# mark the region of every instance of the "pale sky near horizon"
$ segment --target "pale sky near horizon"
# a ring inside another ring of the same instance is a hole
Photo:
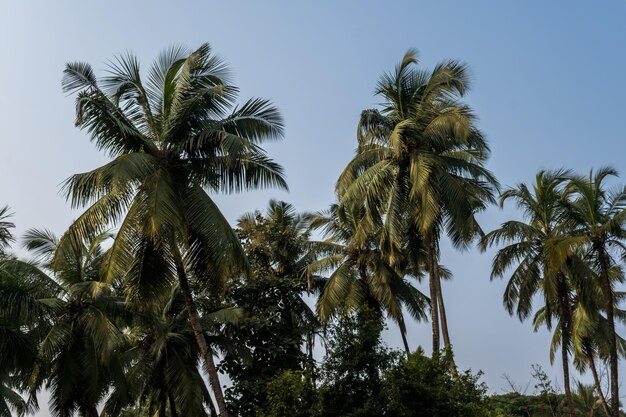
[[[475,110],[493,151],[489,166],[504,186],[531,181],[538,169],[568,167],[584,173],[593,167],[612,165],[626,175],[623,96],[626,91],[626,1],[438,1],[308,1],[178,1],[2,1],[0,92],[0,204],[12,207],[18,235],[30,227],[46,227],[60,234],[79,212],[71,210],[59,192],[59,184],[73,173],[90,170],[107,160],[94,149],[86,134],[74,128],[74,100],[61,92],[60,79],[66,61],[87,61],[101,74],[107,60],[126,50],[135,52],[146,69],[162,49],[175,43],[194,48],[207,41],[230,65],[242,99],[255,96],[271,99],[281,110],[287,127],[284,141],[267,146],[268,153],[285,167],[291,192],[268,191],[215,198],[230,222],[245,212],[264,208],[271,197],[286,200],[302,211],[322,210],[333,201],[335,179],[354,153],[355,127],[361,110],[375,106],[380,100],[372,95],[379,74],[392,69],[408,48],[418,48],[422,67],[431,68],[439,61],[450,58],[467,61],[473,75],[473,87],[466,100]],[[493,251],[457,253],[445,244],[441,261],[454,272],[454,281],[443,283],[452,339],[459,366],[485,372],[483,379],[494,393],[506,388],[504,372],[522,387],[530,380],[531,364],[539,363],[559,382],[562,375],[559,361],[550,367],[548,353],[550,335],[545,331],[534,333],[530,322],[521,323],[507,314],[501,304],[504,281],[490,282],[489,273]],[[502,211],[492,206],[480,219],[485,230],[491,230],[503,221],[520,215],[511,208]],[[429,323],[410,325],[410,344],[430,350]],[[400,347],[399,334],[393,329],[385,335],[389,345]],[[626,365],[620,364],[622,379],[626,378]],[[47,415],[44,403],[40,415]]]

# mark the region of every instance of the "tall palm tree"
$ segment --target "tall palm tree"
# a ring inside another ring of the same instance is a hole
[[[480,245],[482,250],[494,245],[507,244],[498,251],[493,261],[492,278],[504,276],[510,268],[514,267],[505,290],[503,301],[507,310],[511,315],[516,314],[522,322],[531,314],[533,301],[538,293],[543,297],[543,306],[538,312],[535,318],[535,325],[546,324],[550,330],[554,318],[558,319],[559,331],[555,333],[555,338],[551,348],[551,354],[560,341],[564,379],[564,387],[569,414],[573,416],[573,407],[569,373],[569,351],[571,347],[571,340],[573,317],[573,290],[572,275],[567,267],[567,262],[572,263],[576,252],[571,249],[572,243],[569,235],[571,226],[563,206],[565,176],[569,173],[565,171],[546,172],[541,170],[536,176],[535,182],[530,189],[526,184],[520,184],[503,192],[500,198],[501,207],[508,200],[513,200],[523,213],[526,221],[507,221],[499,228],[484,236]]]
[[[341,205],[366,205],[369,222],[375,223],[382,216],[384,220],[381,244],[393,265],[400,256],[405,232],[417,233],[423,240],[427,254],[433,335],[433,351],[438,352],[440,343],[439,320],[446,348],[451,347],[439,273],[439,241],[444,230],[457,248],[464,248],[481,231],[474,215],[494,200],[493,193],[497,185],[496,179],[484,165],[489,154],[489,149],[485,139],[474,123],[476,118],[469,106],[459,101],[467,91],[469,82],[468,71],[464,64],[454,61],[441,62],[432,72],[416,69],[417,58],[415,50],[409,50],[393,73],[382,75],[375,92],[385,100],[382,109],[367,110],[362,113],[358,128],[358,149],[355,156],[342,173],[336,185]]]
[[[380,314],[384,313],[398,324],[406,352],[410,352],[406,334],[406,326],[403,313],[403,306],[418,321],[425,319],[425,310],[428,302],[428,298],[406,280],[405,274],[409,269],[405,262],[397,262],[396,266],[391,266],[381,252],[379,246],[379,234],[372,234],[365,226],[365,208],[353,206],[341,208],[333,204],[329,209],[310,216],[311,228],[322,232],[325,240],[313,242],[311,257],[318,257],[307,266],[307,275],[313,278],[329,271],[330,275],[324,282],[317,304],[317,311],[322,321],[326,321],[340,311],[358,311],[364,306]],[[346,210],[341,216],[337,210]]]
[[[77,92],[77,126],[88,131],[97,148],[108,153],[112,161],[92,171],[72,176],[65,184],[65,190],[74,207],[89,206],[70,228],[70,233],[89,237],[113,225],[120,225],[103,273],[107,281],[124,278],[131,293],[148,298],[158,294],[176,279],[184,296],[186,308],[221,416],[227,416],[226,406],[211,350],[206,341],[189,282],[191,277],[218,296],[229,273],[232,269],[246,270],[247,264],[241,246],[230,226],[207,192],[235,192],[269,186],[287,187],[280,166],[268,158],[259,145],[267,140],[279,139],[284,131],[279,111],[264,99],[252,99],[233,109],[237,96],[237,89],[228,83],[226,65],[212,54],[208,43],[190,53],[182,47],[169,48],[158,57],[144,81],[137,58],[129,53],[110,63],[109,76],[97,80],[91,67],[84,63],[69,63],[64,71],[63,88],[65,92]]]
[[[619,187],[613,190],[607,190],[605,183],[608,178],[617,176],[617,171],[612,168],[606,167],[595,171],[590,171],[589,177],[577,176],[571,176],[568,188],[570,195],[568,207],[568,213],[574,224],[573,234],[576,238],[580,250],[586,253],[594,268],[599,279],[598,286],[602,289],[604,300],[604,310],[607,318],[610,377],[610,389],[611,393],[610,402],[612,416],[619,416],[618,345],[618,338],[615,328],[615,321],[616,299],[613,280],[610,271],[617,263],[617,258],[623,258],[626,253],[624,242],[626,238],[626,187]],[[623,283],[623,277],[620,273],[619,280]]]

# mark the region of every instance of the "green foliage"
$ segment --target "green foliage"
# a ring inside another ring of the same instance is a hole
[[[259,413],[259,416],[266,417],[282,417],[286,416],[295,417],[313,417],[322,416],[318,408],[319,395],[307,374],[301,371],[287,371],[272,380],[267,385],[267,409]]]
[[[388,402],[385,415],[401,417],[482,417],[489,416],[485,395],[486,389],[485,385],[479,382],[480,374],[475,375],[468,371],[454,375],[451,370],[453,365],[449,354],[432,358],[426,357],[420,348],[416,353],[411,353],[408,358],[403,358],[384,374],[384,392]]]

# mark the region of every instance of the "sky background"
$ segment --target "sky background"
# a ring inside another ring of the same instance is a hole
[[[335,179],[354,153],[356,124],[361,110],[375,106],[379,100],[372,94],[380,73],[391,70],[409,48],[418,48],[422,67],[431,68],[440,60],[451,58],[469,63],[473,77],[473,87],[466,100],[475,110],[493,151],[488,164],[504,186],[531,181],[539,168],[568,167],[584,173],[591,168],[611,164],[626,175],[624,130],[626,79],[626,1],[618,1],[406,1],[197,1],[38,1],[2,1],[0,81],[0,205],[8,204],[14,210],[18,236],[30,227],[45,227],[61,234],[79,212],[72,211],[59,192],[59,185],[71,174],[93,169],[107,160],[95,150],[85,133],[74,128],[74,99],[61,92],[60,82],[65,62],[88,61],[102,75],[107,60],[127,50],[136,53],[146,69],[163,48],[178,43],[194,48],[207,41],[230,65],[242,99],[257,96],[270,99],[281,109],[286,123],[285,141],[265,147],[285,168],[291,192],[270,191],[215,197],[228,219],[234,222],[242,213],[264,208],[270,198],[284,199],[303,211],[321,210],[333,201]],[[551,377],[561,379],[560,362],[550,367],[548,351],[550,336],[545,330],[534,334],[531,324],[509,317],[502,306],[503,281],[489,282],[492,253],[456,252],[444,243],[441,261],[454,272],[454,281],[443,283],[451,335],[459,367],[484,371],[483,379],[494,393],[507,388],[503,373],[524,388],[530,379],[531,364],[542,364]],[[486,231],[520,214],[492,207],[480,219]],[[410,324],[409,339],[412,348],[421,345],[430,350],[430,325]],[[400,346],[399,334],[393,328],[384,335],[391,346]],[[624,361],[620,373],[626,377]],[[40,415],[47,416],[44,403]]]

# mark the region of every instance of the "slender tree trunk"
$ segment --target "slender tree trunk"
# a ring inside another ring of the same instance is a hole
[[[569,336],[566,336],[568,329],[567,322],[566,324],[562,318],[561,322],[562,344],[561,342],[562,363],[564,379],[564,388],[567,407],[569,416],[572,417],[575,415],[574,412],[570,382],[569,366],[568,349],[567,347],[569,343]]]
[[[404,348],[408,358],[410,354],[410,350],[408,342],[406,335],[406,331],[407,331],[405,322],[403,316],[400,316],[399,321],[399,326],[403,343],[404,344]]]
[[[564,377],[564,390],[568,413],[570,417],[574,417],[574,409],[572,397],[570,381],[568,348],[570,341],[571,319],[572,315],[571,304],[565,279],[565,276],[562,272],[557,275],[558,283],[557,289],[558,293],[560,314],[561,348],[563,373]]]
[[[307,352],[307,364],[306,366],[308,370],[308,377],[311,387],[315,388],[316,386],[315,363],[313,354],[314,348],[314,338],[315,336],[313,330],[308,330],[306,338],[307,340],[306,344]]]
[[[437,266],[437,274],[435,278],[436,289],[437,293],[437,298],[440,315],[441,327],[444,343],[444,348],[449,358],[450,362],[450,370],[452,375],[456,380],[457,376],[457,371],[453,355],[452,348],[448,331],[447,318],[443,298],[441,284],[441,280],[438,271],[438,264]]]
[[[442,292],[441,281],[438,271],[435,281],[437,294],[437,298],[440,315],[441,327],[442,334],[444,342],[444,347],[447,351],[451,351],[452,346],[449,335],[447,322],[447,318]]]
[[[181,291],[183,295],[193,332],[202,356],[208,376],[209,382],[215,397],[220,417],[228,417],[228,413],[219,378],[215,364],[204,335],[200,321],[200,317],[194,302],[181,255],[176,245],[172,243],[172,250],[178,278]]]
[[[585,353],[589,366],[591,370],[594,381],[594,383],[597,393],[601,400],[604,411],[607,416],[611,417],[611,411],[608,404],[605,396],[602,390],[600,379],[597,370],[591,349],[585,347]]]
[[[438,277],[438,263],[436,260],[434,244],[433,246],[430,236],[425,236],[425,242],[427,250],[429,277],[429,284],[431,311],[432,341],[432,355],[434,356],[439,354],[440,346],[439,321],[439,313],[437,291],[436,281],[435,277]]]
[[[610,378],[610,388],[611,394],[610,401],[612,417],[619,417],[619,395],[618,372],[618,363],[617,342],[614,317],[614,297],[609,275],[609,262],[608,255],[603,247],[597,247],[601,270],[602,285],[605,298],[608,330]]]

